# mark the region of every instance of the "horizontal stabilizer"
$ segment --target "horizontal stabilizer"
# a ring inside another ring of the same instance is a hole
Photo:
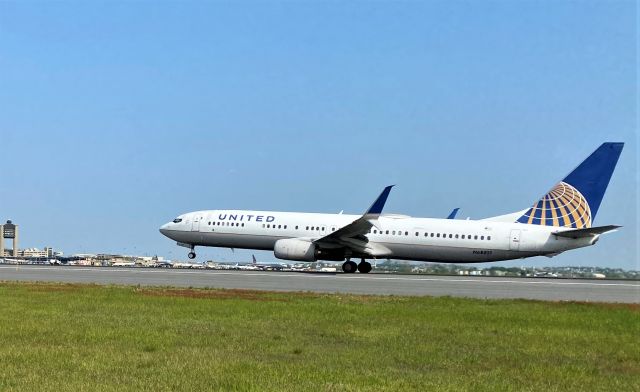
[[[622,226],[614,225],[606,225],[608,226],[603,226],[571,230],[566,231],[554,232],[553,234],[560,237],[573,238],[582,238],[589,237],[602,234],[607,232],[614,231]]]

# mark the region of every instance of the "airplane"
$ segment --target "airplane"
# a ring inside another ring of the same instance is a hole
[[[190,212],[181,215],[160,227],[160,232],[180,245],[191,249],[188,258],[195,258],[195,246],[238,248],[273,251],[276,258],[284,260],[311,262],[322,260],[343,262],[342,269],[345,273],[369,273],[373,266],[366,260],[393,259],[449,263],[482,263],[541,256],[552,257],[566,251],[593,245],[599,240],[600,235],[618,229],[616,225],[592,226],[603,197],[625,143],[603,143],[576,168],[530,207],[514,213],[477,220],[433,219],[381,213],[393,186],[387,186],[363,215],[231,210],[211,210]],[[351,258],[361,259],[357,265]]]
[[[264,270],[269,266],[267,265],[258,263],[256,258],[254,254],[252,254],[252,260],[251,267],[252,267],[257,270]]]
[[[281,270],[287,267],[288,267],[288,265],[284,263],[258,263],[256,258],[254,254],[252,254],[252,261],[251,266],[258,270],[264,271],[269,270]]]

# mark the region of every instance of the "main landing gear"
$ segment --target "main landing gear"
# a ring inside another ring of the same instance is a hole
[[[342,269],[344,273],[355,273],[357,269],[361,273],[369,273],[372,269],[372,265],[363,258],[359,264],[357,264],[349,259],[342,265]]]
[[[361,263],[358,264],[358,271],[361,273],[369,273],[372,269],[372,268],[371,264],[363,259],[362,259]]]
[[[357,269],[357,267],[356,263],[350,260],[348,260],[342,265],[342,269],[344,273],[355,273]]]

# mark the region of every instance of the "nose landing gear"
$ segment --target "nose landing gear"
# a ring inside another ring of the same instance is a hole
[[[188,254],[188,258],[191,259],[195,259],[196,257],[196,253],[194,252],[195,246],[193,245],[192,244],[190,248],[191,250]]]

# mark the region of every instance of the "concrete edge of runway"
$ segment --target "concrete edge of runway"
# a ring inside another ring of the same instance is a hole
[[[617,303],[640,303],[640,281],[608,280],[502,277],[442,275],[361,274],[291,272],[188,269],[117,267],[52,266],[11,265],[0,265],[0,281],[52,282],[157,287],[178,287],[235,289],[286,292],[307,292],[370,295],[423,296],[445,296],[490,299],[527,299],[531,300]]]

